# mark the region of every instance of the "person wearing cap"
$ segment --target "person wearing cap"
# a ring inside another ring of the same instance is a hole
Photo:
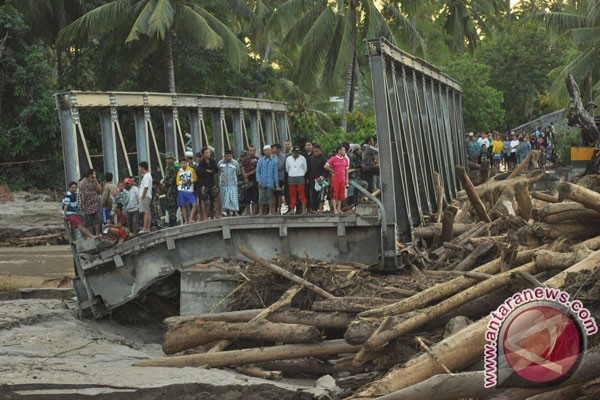
[[[176,181],[179,168],[175,165],[175,158],[173,152],[167,152],[165,155],[166,166],[165,167],[165,173],[162,186],[166,191],[166,208],[169,218],[169,226],[173,227],[177,225],[177,204],[178,190]]]
[[[187,162],[187,166],[192,167],[190,168],[195,168],[194,153],[191,151],[186,151],[185,154],[185,158]]]
[[[346,188],[348,180],[349,161],[346,155],[345,147],[342,145],[338,145],[336,149],[336,154],[327,161],[324,168],[331,174],[332,198],[333,214],[342,214],[341,205],[346,198]]]
[[[288,176],[288,182],[290,197],[290,202],[289,206],[291,210],[297,211],[297,198],[299,198],[301,205],[301,213],[305,214],[307,210],[306,207],[307,199],[305,193],[305,181],[308,170],[306,158],[300,154],[300,147],[294,146],[292,151],[292,155],[286,159],[286,169]]]
[[[133,233],[137,233],[139,228],[139,189],[131,177],[125,177],[124,180],[125,187],[128,192],[129,197],[127,205],[125,211],[129,224],[130,231]]]
[[[197,209],[197,202],[194,190],[194,185],[197,181],[196,171],[188,165],[188,162],[186,158],[180,160],[180,168],[178,172],[176,182],[178,186],[178,195],[177,204],[181,211],[183,224],[187,224],[191,222],[195,222],[195,218]],[[188,206],[192,206],[191,213],[188,217]]]
[[[238,176],[240,172],[240,168],[238,162],[233,157],[232,150],[226,149],[224,153],[224,158],[217,163],[217,167],[219,172],[219,180],[221,203],[221,210],[228,213],[231,212],[235,215],[237,215],[239,211],[238,182]]]
[[[275,190],[279,188],[278,176],[279,176],[277,160],[271,157],[272,153],[272,149],[270,145],[265,145],[263,148],[263,157],[257,162],[256,179],[258,185],[259,195],[258,203],[259,205],[259,216],[266,215],[266,214],[275,215],[275,201],[274,194]]]

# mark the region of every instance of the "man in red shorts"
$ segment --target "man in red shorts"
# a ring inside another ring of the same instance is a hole
[[[63,199],[62,203],[64,218],[69,221],[71,228],[78,228],[80,232],[84,238],[88,239],[93,237],[92,233],[86,228],[81,217],[77,213],[77,183],[73,181],[69,185],[69,189],[66,193]]]
[[[349,163],[348,157],[345,156],[346,151],[344,145],[339,145],[336,149],[337,154],[330,158],[327,162],[324,167],[331,174],[332,196],[333,214],[342,214],[341,208],[341,204],[346,198],[346,190],[348,181]]]
[[[113,219],[105,225],[105,233],[111,236],[117,240],[116,245],[120,246],[129,235],[128,225],[128,221],[126,215],[122,210],[123,206],[121,203],[117,203],[114,208],[113,213],[114,211]]]

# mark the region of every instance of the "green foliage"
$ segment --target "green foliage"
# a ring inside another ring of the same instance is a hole
[[[461,83],[463,91],[462,98],[462,106],[465,130],[470,131],[484,131],[498,128],[502,126],[505,112],[502,107],[503,98],[503,94],[489,85],[491,69],[490,67],[477,61],[469,55],[466,55],[461,58],[457,59],[443,70]]]
[[[56,111],[52,95],[54,87],[53,67],[47,62],[45,49],[37,43],[29,44],[25,39],[28,28],[21,15],[10,2],[0,6],[0,32],[7,32],[5,46],[0,57],[0,151],[2,155],[2,161],[47,160],[43,162],[28,164],[22,167],[4,166],[0,170],[3,179],[11,183],[19,181],[24,182],[25,186],[47,186],[47,181],[50,177],[59,186],[63,186],[60,178],[62,166],[60,161],[61,147]]]
[[[554,147],[556,163],[559,166],[566,166],[570,165],[571,159],[570,160],[571,155],[570,151],[571,147],[579,147],[583,146],[583,142],[582,137],[580,130],[575,130],[573,131],[568,131],[560,134],[555,138]]]
[[[331,151],[335,150],[336,146],[342,143],[353,143],[362,144],[366,136],[376,135],[375,116],[367,116],[360,111],[356,111],[348,114],[348,123],[352,130],[348,133],[339,127],[336,128],[332,131],[327,132],[323,131],[311,138],[320,144],[324,153],[326,154]]]
[[[520,28],[514,26],[510,33],[499,34],[483,44],[480,57],[483,62],[490,66],[490,85],[504,94],[503,107],[505,111],[505,117],[502,128],[510,129],[552,111],[543,105],[542,101],[549,91],[551,84],[549,74],[563,58],[563,48],[562,43],[546,30],[529,24],[521,24]]]

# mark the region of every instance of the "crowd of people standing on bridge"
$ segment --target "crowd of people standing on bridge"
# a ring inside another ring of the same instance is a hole
[[[101,185],[94,170],[88,170],[79,182],[71,182],[62,203],[65,219],[86,238],[102,235],[112,236],[119,245],[131,234],[144,233],[163,228],[167,218],[169,227],[228,216],[248,215],[319,214],[330,212],[338,216],[350,210],[360,199],[358,186],[373,192],[378,188],[379,164],[376,136],[366,137],[363,145],[343,143],[326,156],[318,143],[308,140],[301,146],[293,146],[291,141],[264,146],[259,157],[255,146],[250,146],[236,159],[231,150],[225,150],[222,158],[217,161],[208,147],[195,154],[189,151],[178,161],[172,153],[166,153],[163,181],[154,180],[145,161],[139,162],[140,180],[138,184],[129,176],[115,184],[111,172],[105,174],[105,183]],[[159,200],[164,193],[163,208]]]
[[[554,139],[556,135],[555,126],[552,124],[546,128],[539,127],[533,132],[521,132],[517,134],[514,130],[507,134],[503,134],[495,130],[493,131],[477,133],[469,132],[465,134],[468,158],[470,162],[477,164],[489,162],[491,166],[497,170],[510,170],[521,164],[532,153],[526,169],[546,169],[554,159]]]

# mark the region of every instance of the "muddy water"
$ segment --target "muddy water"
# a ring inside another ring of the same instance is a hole
[[[62,277],[66,275],[73,276],[73,260],[69,245],[62,246],[43,246],[19,248],[15,247],[0,247],[0,275],[10,275],[37,276],[51,278],[55,278]]]

